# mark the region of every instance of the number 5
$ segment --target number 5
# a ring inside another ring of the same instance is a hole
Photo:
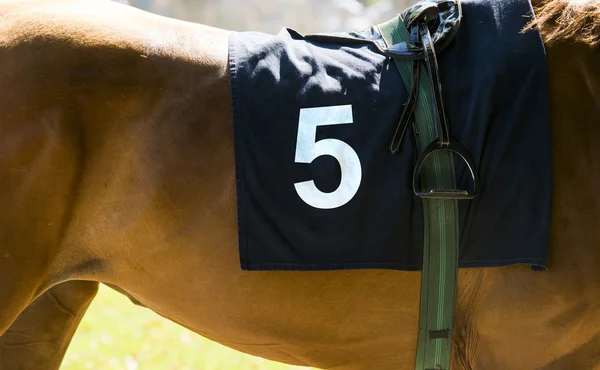
[[[295,188],[300,198],[310,206],[321,209],[331,209],[340,207],[347,203],[354,197],[358,190],[361,182],[362,172],[360,161],[355,151],[345,142],[335,139],[325,139],[316,141],[316,128],[320,126],[346,124],[353,123],[352,110],[352,105],[307,108],[300,109],[299,121],[295,159],[295,163],[310,163],[319,156],[330,155],[338,161],[341,169],[341,180],[337,189],[329,193],[324,193],[317,188],[313,180],[295,183]]]

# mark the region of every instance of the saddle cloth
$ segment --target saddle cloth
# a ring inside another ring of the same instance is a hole
[[[375,46],[342,41],[338,44],[309,41],[292,29],[284,29],[276,35],[253,32],[231,32],[229,42],[229,61],[234,130],[240,261],[243,270],[321,270],[371,268],[417,270],[422,267],[423,219],[421,200],[413,194],[411,184],[416,155],[413,127],[405,134],[399,154],[392,155],[388,148],[407,97],[407,92],[393,61],[383,56]],[[444,100],[452,135],[471,153],[480,177],[481,194],[472,201],[459,201],[460,267],[477,267],[529,264],[540,270],[547,267],[551,206],[551,160],[545,51],[538,31],[520,33],[533,13],[528,0],[471,0],[462,2],[463,19],[455,39],[438,57]],[[456,161],[458,188],[468,188],[470,176]],[[361,33],[341,33],[336,36],[372,37],[368,29]]]

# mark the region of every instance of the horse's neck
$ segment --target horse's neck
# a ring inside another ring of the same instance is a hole
[[[597,144],[600,133],[600,51],[593,51],[587,46],[561,43],[547,47],[549,71],[553,173],[553,210],[549,270],[545,272],[533,272],[523,265],[495,269],[461,270],[456,332],[460,338],[475,335],[479,340],[458,340],[459,353],[474,354],[472,368],[547,368],[548,360],[541,353],[550,353],[561,362],[572,364],[586,347],[579,347],[586,343],[593,347],[597,337],[596,328],[580,331],[588,322],[598,322],[600,275],[597,265],[600,260],[600,224],[600,148]],[[514,351],[507,350],[506,343],[522,343],[531,355],[514,356]],[[576,332],[581,334],[575,342],[570,335]]]

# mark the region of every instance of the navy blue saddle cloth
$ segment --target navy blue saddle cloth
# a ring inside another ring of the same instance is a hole
[[[374,45],[366,43],[309,41],[293,30],[283,29],[277,36],[255,32],[230,33],[229,55],[235,146],[240,262],[243,270],[319,270],[373,268],[420,270],[422,263],[424,221],[421,200],[413,194],[411,184],[413,168],[417,159],[413,128],[404,136],[400,152],[392,156],[389,145],[408,95],[393,61],[383,55]],[[547,266],[551,207],[551,171],[547,71],[544,47],[538,31],[521,32],[533,13],[528,0],[479,0],[462,2],[463,14],[461,25],[453,41],[438,57],[445,107],[453,136],[471,153],[479,174],[481,193],[475,200],[459,201],[460,244],[460,267],[476,267],[528,264],[544,270]],[[457,180],[459,188],[469,187],[470,174],[458,165]],[[360,34],[342,33],[337,35],[357,38]]]

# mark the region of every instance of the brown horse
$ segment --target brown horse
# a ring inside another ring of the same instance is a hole
[[[206,337],[245,352],[288,363],[331,369],[412,369],[415,363],[420,273],[392,271],[246,272],[239,269],[229,81],[227,69],[227,31],[168,19],[108,1],[56,0],[0,2],[0,276],[0,369],[57,369],[72,335],[101,282],[116,285],[154,311]],[[452,369],[600,369],[600,235],[596,229],[600,214],[600,128],[600,34],[600,1],[550,0],[545,7],[537,6],[538,23],[546,41],[549,65],[554,166],[554,201],[550,270],[536,273],[523,266],[460,270]]]

